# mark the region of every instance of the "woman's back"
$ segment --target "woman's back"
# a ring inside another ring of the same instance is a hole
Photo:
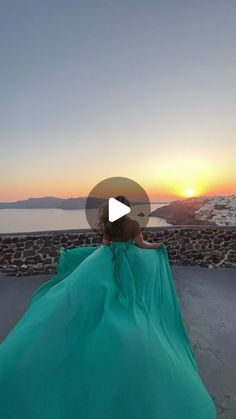
[[[118,228],[114,229],[111,225],[110,223],[107,223],[104,228],[103,237],[104,239],[112,241],[127,241],[134,240],[135,237],[141,232],[141,228],[138,222],[134,220],[133,220],[128,216],[124,216],[121,221],[120,219],[119,221]]]

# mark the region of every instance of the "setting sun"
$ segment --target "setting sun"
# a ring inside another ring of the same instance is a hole
[[[184,192],[184,195],[187,197],[191,197],[196,195],[196,194],[195,190],[191,187],[187,188]]]

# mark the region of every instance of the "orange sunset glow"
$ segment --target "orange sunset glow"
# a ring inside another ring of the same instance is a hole
[[[96,13],[91,14],[88,6],[80,13],[72,8],[56,7],[54,25],[32,8],[24,15],[19,7],[21,30],[9,21],[10,33],[7,23],[2,29],[6,45],[2,53],[3,60],[1,94],[1,128],[0,201],[25,200],[29,198],[50,196],[62,198],[86,196],[97,183],[108,177],[119,176],[127,177],[139,183],[147,192],[151,200],[161,201],[206,195],[228,195],[236,192],[236,140],[235,97],[233,88],[236,71],[232,53],[235,28],[235,22],[224,6],[219,7],[220,26],[213,24],[216,11],[198,5],[192,14],[190,4],[181,8],[176,4],[169,8],[167,4],[160,7],[154,1],[152,13],[148,5],[136,5],[135,9],[118,2],[111,7],[110,28],[101,7],[95,7]],[[42,26],[46,37],[40,35]],[[94,28],[94,32],[87,31],[88,27]]]

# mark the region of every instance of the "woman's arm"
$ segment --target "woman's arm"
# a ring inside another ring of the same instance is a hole
[[[105,238],[103,238],[102,243],[104,245],[110,245],[110,240]]]
[[[161,243],[156,243],[158,242],[152,243],[145,241],[144,242],[143,236],[141,231],[134,239],[135,242],[139,247],[144,248],[150,249],[153,248],[157,248],[161,247]]]

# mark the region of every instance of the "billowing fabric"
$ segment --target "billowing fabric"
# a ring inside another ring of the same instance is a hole
[[[183,322],[165,245],[157,249],[143,249],[131,242],[114,242],[109,246],[101,246],[67,249],[61,248],[55,276],[36,290],[30,300],[26,312],[0,345],[0,419],[216,419],[215,405],[201,378]]]

